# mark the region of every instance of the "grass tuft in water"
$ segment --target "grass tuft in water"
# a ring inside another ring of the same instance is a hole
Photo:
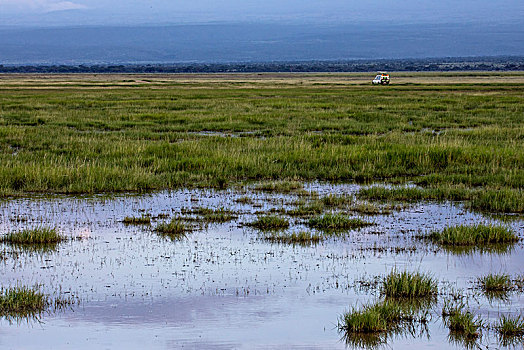
[[[428,275],[417,272],[411,272],[405,271],[401,272],[393,271],[384,279],[381,290],[382,294],[391,298],[425,298],[435,296],[438,292],[437,282]]]
[[[48,298],[42,293],[34,289],[22,286],[18,286],[12,288],[0,289],[0,316],[11,318],[17,318],[32,317],[37,315],[44,311],[49,304]]]
[[[479,224],[471,226],[464,225],[448,227],[439,232],[432,232],[428,237],[434,242],[441,245],[456,246],[472,246],[480,244],[492,244],[513,243],[518,241],[519,237],[509,228],[501,226]]]
[[[174,218],[168,223],[166,222],[160,223],[155,227],[155,231],[160,234],[168,237],[174,240],[180,239],[185,237],[187,232],[192,229],[179,218]]]
[[[319,199],[325,206],[332,207],[339,207],[347,205],[352,204],[353,200],[353,198],[349,196],[339,195],[330,194]]]
[[[393,300],[388,300],[377,303],[365,305],[359,309],[353,307],[352,310],[340,316],[338,323],[338,331],[344,333],[343,337],[347,344],[354,347],[376,348],[376,347],[387,344],[388,338],[392,335],[406,333],[414,334],[417,324],[424,327],[428,320],[428,313],[422,313],[417,309]],[[421,333],[424,333],[424,329],[421,329]]]
[[[272,233],[264,237],[265,240],[271,242],[275,242],[289,244],[293,244],[306,245],[318,243],[324,239],[323,236],[315,233],[304,231],[299,232],[285,233]]]
[[[243,196],[236,199],[235,200],[236,203],[243,204],[251,204],[253,203],[253,199],[247,196]]]
[[[22,230],[23,231],[12,232],[0,237],[0,242],[19,245],[35,245],[56,244],[61,242],[65,240],[66,238],[60,235],[55,228],[41,227],[42,228],[37,228]]]
[[[346,313],[339,318],[338,329],[350,333],[370,333],[385,332],[396,327],[398,322],[402,320],[404,316],[403,311],[399,304],[394,302],[380,302],[380,303],[364,305],[360,310],[353,307],[351,311]]]
[[[503,274],[489,274],[478,278],[477,281],[482,290],[486,292],[507,291],[512,289],[512,283],[509,275]]]
[[[491,301],[496,299],[503,300],[507,300],[509,296],[510,291],[514,289],[512,282],[509,275],[501,274],[490,274],[478,278],[477,283],[478,287],[482,290],[486,297]]]
[[[122,222],[127,225],[137,225],[150,224],[151,222],[151,220],[150,216],[142,215],[144,216],[138,217],[131,216],[129,217],[125,217],[123,221]]]
[[[302,202],[298,203],[298,205],[296,208],[286,211],[286,215],[287,214],[291,216],[305,217],[313,215],[317,215],[323,212],[324,208],[324,204],[320,201],[313,201],[308,203]]]
[[[432,200],[443,201],[447,200],[456,201],[469,201],[468,205],[473,209],[484,211],[507,213],[520,213],[524,212],[524,191],[517,189],[489,189],[477,190],[466,188],[462,186],[445,186],[424,188],[416,187],[399,187],[389,188],[376,186],[359,190],[358,197],[367,199],[389,201],[404,201],[411,202],[425,200]]]
[[[278,230],[285,229],[289,227],[289,222],[287,219],[274,215],[267,215],[265,216],[259,216],[255,221],[248,224],[248,226],[254,227],[263,230]]]
[[[481,329],[483,325],[482,321],[474,316],[466,307],[463,303],[445,303],[442,311],[442,315],[444,319],[444,324],[448,327],[453,338],[458,340],[463,339],[476,339],[480,334]]]
[[[503,315],[497,322],[494,327],[499,335],[503,337],[520,337],[524,336],[524,317],[520,316],[512,317]]]
[[[341,214],[326,214],[324,215],[315,217],[310,219],[307,223],[308,227],[324,230],[331,230],[335,231],[342,230],[347,230],[359,228],[371,225],[374,223],[367,222],[361,219],[357,218],[351,218],[345,215]]]

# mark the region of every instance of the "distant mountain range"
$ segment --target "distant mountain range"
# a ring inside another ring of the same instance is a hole
[[[524,26],[519,24],[464,24],[390,25],[373,24],[350,25],[345,24],[329,25],[290,24],[213,24],[133,27],[82,27],[26,28],[0,27],[0,65],[73,65],[144,64],[195,64],[252,62],[329,61],[391,59],[451,57],[506,56],[524,56]]]

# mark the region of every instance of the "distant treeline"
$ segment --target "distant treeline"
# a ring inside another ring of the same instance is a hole
[[[129,64],[65,65],[0,65],[0,73],[232,73],[237,72],[241,73],[260,72],[358,72],[391,71],[519,71],[524,70],[524,57],[477,57],[475,58],[412,59],[382,60],[327,61],[279,62],[221,63],[187,63],[165,64]]]

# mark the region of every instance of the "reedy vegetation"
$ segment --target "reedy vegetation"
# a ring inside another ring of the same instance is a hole
[[[438,291],[437,283],[435,279],[425,274],[417,272],[411,272],[405,271],[399,272],[394,270],[383,281],[381,292],[384,296],[391,298],[406,298],[408,299],[434,297]]]
[[[348,345],[355,347],[366,348],[374,348],[387,343],[387,339],[393,335],[407,333],[413,333],[417,324],[422,325],[426,324],[428,320],[428,314],[423,310],[412,307],[410,305],[387,299],[387,300],[364,305],[360,308],[353,307],[352,309],[339,317],[338,326],[338,330],[343,333],[343,337]]]
[[[11,232],[7,234],[0,237],[0,242],[18,245],[34,245],[57,244],[67,239],[58,233],[58,232],[55,228],[43,227],[38,228],[26,229],[21,231]]]
[[[495,328],[499,334],[503,337],[520,337],[524,336],[524,319],[521,315],[513,317],[504,315],[498,320],[498,322],[495,326]]]
[[[169,238],[172,240],[178,240],[183,238],[186,236],[187,232],[191,231],[191,227],[182,221],[182,219],[175,217],[169,222],[162,222],[157,225],[154,230],[161,235]]]
[[[139,217],[129,216],[124,218],[122,222],[125,224],[129,225],[133,225],[150,224],[151,222],[151,217],[146,215],[144,215]]]
[[[489,274],[478,278],[477,281],[481,289],[485,292],[501,292],[508,291],[513,288],[511,279],[509,275],[503,274]]]
[[[492,195],[501,197],[492,211],[523,211],[516,203],[521,203],[524,174],[523,142],[524,86],[496,84],[471,85],[391,86],[387,90],[366,86],[312,85],[298,85],[295,80],[279,85],[267,81],[233,84],[218,80],[209,82],[179,83],[174,80],[126,87],[109,84],[105,87],[87,81],[45,89],[46,81],[37,79],[34,83],[3,85],[0,103],[0,195],[13,195],[31,192],[87,193],[121,191],[145,191],[183,186],[223,186],[235,181],[275,179],[341,181],[401,180],[412,179],[424,186],[434,185],[442,189],[454,186],[474,187],[484,186],[491,195],[473,200],[476,206],[490,206]],[[223,137],[230,132],[241,137]]]
[[[359,218],[351,218],[345,215],[341,214],[323,214],[325,215],[318,216],[311,218],[307,221],[307,225],[312,228],[323,230],[332,231],[346,230],[355,229],[371,225],[374,223],[367,222]]]
[[[222,207],[217,209],[207,208],[200,207],[187,212],[189,213],[196,214],[202,217],[203,221],[217,223],[222,223],[230,221],[237,218],[233,211]]]
[[[42,293],[34,289],[22,286],[12,287],[13,288],[0,289],[0,316],[11,318],[12,317],[18,318],[35,316],[44,311],[49,304],[48,298]]]
[[[509,212],[520,213],[524,212],[524,191],[520,189],[470,189],[463,186],[429,187],[430,188],[410,187],[400,187],[388,188],[375,186],[377,187],[364,188],[359,191],[358,196],[362,198],[378,200],[408,201],[435,200],[442,201],[446,200],[457,201],[468,201],[468,205],[473,209],[496,212]]]
[[[438,244],[446,246],[469,246],[493,244],[513,243],[519,241],[519,237],[509,228],[503,226],[476,224],[478,225],[463,225],[447,227],[440,231],[433,232],[428,236],[431,240]]]
[[[304,231],[299,232],[283,233],[273,232],[270,234],[265,236],[264,240],[271,242],[275,242],[289,244],[307,245],[312,244],[318,243],[326,238],[325,236],[316,233]]]
[[[285,229],[289,227],[289,222],[287,219],[274,215],[267,215],[263,216],[259,216],[256,220],[246,225],[262,230],[280,230]]]
[[[442,310],[442,315],[445,325],[449,328],[451,339],[468,347],[474,344],[474,342],[479,336],[484,325],[480,317],[476,317],[467,307],[467,305],[460,300],[448,299],[450,300],[445,300]]]

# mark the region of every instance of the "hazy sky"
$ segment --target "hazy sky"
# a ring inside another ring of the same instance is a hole
[[[449,22],[522,23],[524,16],[524,0],[295,0],[72,0],[68,1],[56,0],[0,0],[0,25],[41,25],[140,24],[172,24],[193,22],[227,21],[275,21],[291,23],[306,22],[326,23],[341,22],[351,23],[373,21],[393,23],[422,23],[427,22],[438,23]]]

